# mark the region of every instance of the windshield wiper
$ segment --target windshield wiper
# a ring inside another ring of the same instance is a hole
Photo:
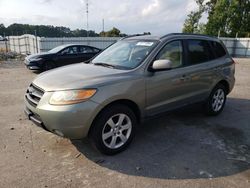
[[[104,63],[93,63],[94,65],[107,67],[111,68],[115,68],[116,66],[110,64]]]

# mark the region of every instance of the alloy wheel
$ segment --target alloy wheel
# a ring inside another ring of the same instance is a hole
[[[102,139],[105,146],[111,149],[115,149],[119,148],[125,144],[128,140],[131,134],[132,128],[132,122],[130,118],[125,114],[117,114],[108,119],[108,120],[105,124],[102,131]]]

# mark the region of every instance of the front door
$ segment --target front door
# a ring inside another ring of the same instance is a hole
[[[151,75],[146,78],[146,115],[149,116],[169,110],[176,107],[181,106],[187,97],[190,91],[190,81],[189,74],[191,70],[187,67],[184,66],[184,60],[183,43],[181,40],[178,40],[167,43],[158,54],[154,60],[160,60],[164,59],[169,60],[172,62],[171,70],[155,72]]]
[[[69,47],[68,47],[61,51],[59,55],[58,56],[58,65],[60,66],[76,63],[78,62],[77,57],[78,59],[78,51],[77,46],[71,46]]]

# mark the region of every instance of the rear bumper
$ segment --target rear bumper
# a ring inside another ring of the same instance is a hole
[[[60,136],[72,139],[81,139],[87,136],[90,127],[94,119],[97,114],[97,110],[99,106],[96,102],[88,101],[74,105],[60,106],[55,106],[48,104],[47,99],[51,96],[46,92],[45,95],[41,100],[37,106],[37,107],[32,106],[25,97],[25,107],[24,111],[28,118],[33,122],[40,127],[44,129]]]
[[[229,83],[230,87],[229,85],[230,89],[229,87],[229,94],[233,89],[235,84],[235,80],[234,76],[231,80],[230,85]]]

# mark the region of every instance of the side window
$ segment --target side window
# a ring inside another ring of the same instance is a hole
[[[156,60],[165,60],[163,59],[170,60],[172,63],[172,68],[176,68],[182,66],[183,62],[183,51],[182,42],[180,41],[175,41],[168,43],[159,53],[156,57]]]
[[[96,53],[98,53],[100,50],[96,48],[92,48],[92,50]]]
[[[226,52],[224,48],[220,43],[213,41],[211,41],[211,45],[215,53],[217,59],[218,58],[222,57],[226,55]]]
[[[187,48],[188,58],[188,64],[194,65],[192,64],[197,64],[209,61],[213,59],[214,59],[208,42],[204,40],[187,40],[187,44],[188,50]]]
[[[77,52],[77,47],[76,46],[73,46],[71,47],[66,48],[60,53],[64,55],[67,54],[76,54]]]
[[[79,46],[79,53],[93,53],[93,49],[87,46]]]

